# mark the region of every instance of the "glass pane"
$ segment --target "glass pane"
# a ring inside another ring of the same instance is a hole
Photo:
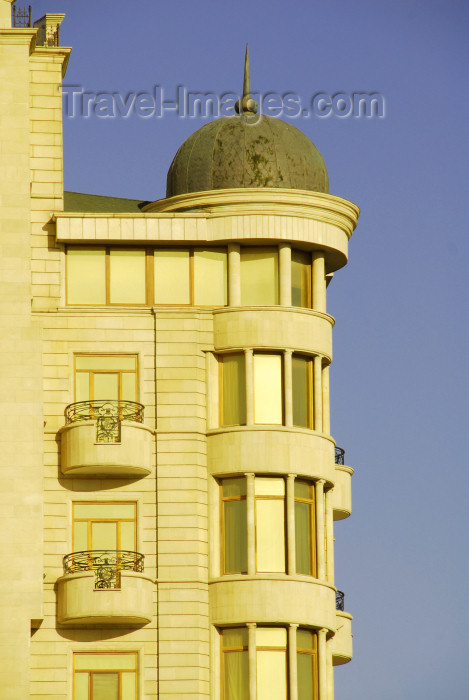
[[[295,479],[294,486],[294,492],[295,498],[312,499],[312,492],[311,485],[309,482],[297,479]]]
[[[223,377],[222,381],[223,411],[222,421],[224,425],[243,425],[246,421],[246,387],[244,354],[226,355],[222,359]]]
[[[136,673],[121,673],[122,695],[121,700],[136,700]]]
[[[284,496],[285,492],[285,481],[281,478],[277,478],[259,477],[255,479],[255,495],[271,496]]]
[[[230,479],[224,479],[222,482],[222,491],[223,497],[237,497],[246,496],[246,478],[232,478]]]
[[[292,306],[311,308],[311,254],[302,251],[292,250],[291,255],[291,280]]]
[[[296,560],[296,572],[299,574],[312,575],[311,560],[311,508],[308,503],[295,501],[295,538]]]
[[[278,304],[278,250],[274,248],[266,248],[261,248],[246,249],[241,251],[241,305],[274,305]]]
[[[257,567],[257,572],[285,572],[285,539],[284,516],[284,500],[264,500],[256,499],[256,545]]]
[[[247,525],[246,500],[239,500],[237,501],[228,501],[224,503],[224,573],[247,573]]]
[[[93,522],[91,525],[91,549],[93,550],[102,549],[117,550],[117,523],[99,522]]]
[[[249,700],[248,656],[248,651],[233,651],[223,653],[224,669],[224,700]]]
[[[122,390],[122,394],[121,399],[129,401],[136,401],[137,398],[136,393],[136,374],[132,372],[125,372],[121,374]]]
[[[74,503],[74,517],[78,519],[135,519],[136,511],[135,503],[93,502],[95,503]]]
[[[68,249],[66,258],[67,280],[67,304],[94,304],[101,305],[106,304],[105,254],[105,249],[91,249],[87,250],[73,249]]]
[[[141,250],[110,250],[110,303],[146,304],[145,251]]]
[[[254,419],[255,423],[275,424],[282,424],[283,420],[282,403],[282,355],[254,354]]]
[[[75,669],[98,670],[136,670],[137,657],[136,653],[122,653],[124,654],[109,653],[87,654],[76,653],[74,656],[75,662]]]
[[[90,372],[76,372],[76,401],[89,401],[90,395],[89,397]]]
[[[73,547],[76,552],[82,551],[86,551],[90,548],[88,544],[88,522],[84,521],[74,522],[73,543]]]
[[[287,696],[286,665],[286,652],[279,650],[277,651],[257,651],[257,700],[286,700]]]
[[[314,659],[311,654],[301,653],[297,653],[298,700],[313,700],[314,697],[313,692],[313,663]]]
[[[305,358],[299,356],[293,355],[292,360],[292,389],[293,411],[293,425],[303,427],[310,427],[309,422],[309,402],[308,391],[309,379],[308,364],[310,361]]]
[[[223,648],[231,648],[248,647],[248,630],[244,627],[240,628],[232,628],[223,630],[222,634]]]
[[[227,305],[227,255],[225,251],[217,250],[195,251],[194,252],[194,303],[197,305]]]
[[[74,678],[74,700],[89,700],[88,689],[89,691],[89,686],[88,682],[89,678],[89,674],[85,672],[81,672],[79,673],[75,673]]]
[[[75,357],[76,369],[107,370],[135,370],[137,359],[135,355],[78,355]]]
[[[93,400],[118,400],[119,396],[119,375],[111,373],[93,373],[92,377],[93,385]]]
[[[263,628],[261,627],[256,629],[256,647],[286,647],[287,643],[287,632],[285,628]]]
[[[190,304],[190,258],[189,251],[185,250],[155,250],[154,255],[154,282],[155,304]]]
[[[315,645],[316,635],[312,632],[308,630],[302,629],[297,629],[297,649],[306,649],[311,650],[315,649]]]
[[[120,549],[130,551],[136,551],[135,532],[135,526],[134,522],[120,522]]]
[[[119,700],[119,673],[92,673],[92,700]]]

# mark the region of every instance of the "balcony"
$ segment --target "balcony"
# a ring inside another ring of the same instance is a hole
[[[353,469],[345,464],[345,449],[335,446],[335,483],[333,491],[333,514],[334,520],[341,520],[350,516],[352,508],[351,487],[351,478],[353,473]]]
[[[152,451],[153,431],[143,424],[144,405],[135,402],[103,400],[99,401],[83,401],[69,405],[65,411],[66,424],[61,430],[61,471],[65,476],[84,477],[92,476],[109,477],[127,477],[144,476],[151,473],[152,465]]]
[[[153,610],[153,580],[143,575],[144,565],[144,555],[136,552],[107,550],[93,550],[73,553],[63,558],[64,576],[58,579],[58,622],[63,626],[75,627],[84,626],[141,626],[151,621]]]
[[[344,593],[338,589],[336,592],[336,631],[332,641],[333,666],[341,665],[349,662],[352,658],[353,651],[352,644],[352,632],[351,628],[352,616],[344,611]]]

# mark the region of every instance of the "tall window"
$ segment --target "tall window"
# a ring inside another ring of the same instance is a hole
[[[261,573],[286,573],[286,544],[287,540],[286,527],[286,484],[283,477],[254,477],[254,500],[249,506],[247,494],[247,482],[245,477],[234,477],[222,479],[220,483],[220,508],[222,543],[221,560],[223,574],[247,574],[247,544],[251,533],[255,548],[255,571]],[[314,482],[302,479],[294,479],[294,497],[291,515],[295,525],[294,537],[295,547],[296,573],[316,577],[316,531]],[[254,508],[254,532],[248,532],[248,507]]]
[[[283,394],[282,387],[283,383],[282,362],[282,356],[279,354],[255,353],[254,358],[254,422],[262,424],[277,424],[281,425],[283,422]]]
[[[221,356],[220,367],[220,381],[221,395],[220,399],[221,415],[221,424],[226,426],[233,425],[244,425],[246,422],[246,391],[245,362],[243,353],[238,353]]]
[[[104,246],[98,247],[68,247],[66,253],[66,279],[67,305],[185,305],[218,306],[227,304],[227,251],[223,248],[121,248]]]
[[[317,634],[310,630],[298,628],[297,633],[297,670],[298,700],[317,700],[318,696],[318,670],[317,647]]]
[[[137,356],[133,355],[75,355],[75,391],[76,401],[109,400],[122,400],[137,401]]]
[[[225,574],[232,573],[247,573],[247,529],[246,506],[246,478],[232,478],[223,480],[221,486],[222,510],[223,552],[223,565],[222,569]]]
[[[287,629],[283,627],[256,627],[255,632],[256,684],[256,696],[258,700],[286,700],[290,695],[291,680],[288,665],[288,648]],[[249,645],[248,630],[244,627],[221,630],[221,637],[221,694],[222,700],[249,700]],[[318,700],[317,636],[314,630],[300,628],[297,631],[297,680],[298,700]]]
[[[223,700],[249,700],[249,679],[248,656],[248,629],[244,628],[240,628],[224,629],[221,635],[222,651],[222,696]]]
[[[316,571],[315,524],[315,513],[314,488],[313,483],[295,478],[294,486],[295,516],[295,533],[296,565],[296,573],[316,576]]]
[[[256,571],[261,572],[285,572],[285,481],[281,478],[255,478],[255,512],[256,534]]]
[[[278,249],[271,247],[263,247],[261,248],[242,248],[241,253],[241,305],[274,305],[278,304]]]
[[[74,502],[73,507],[73,552],[96,550],[119,550],[136,551],[136,503],[122,502]]]
[[[311,293],[312,289],[311,266],[311,253],[292,249],[291,254],[291,289],[292,305],[300,307],[311,308],[312,304]]]
[[[313,364],[311,359],[300,355],[292,355],[292,389],[293,411],[293,425],[300,427],[313,428],[313,394],[312,390],[313,384]]]
[[[73,654],[74,670],[74,700],[137,700],[138,694],[137,653],[132,652],[80,653]]]

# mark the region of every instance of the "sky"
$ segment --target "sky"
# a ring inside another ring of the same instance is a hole
[[[331,385],[332,434],[346,452],[346,463],[354,468],[352,517],[335,525],[336,585],[345,592],[346,610],[353,614],[354,660],[335,672],[335,700],[468,700],[469,682],[466,664],[468,610],[465,587],[468,581],[467,547],[468,335],[468,140],[469,5],[462,0],[291,0],[236,0],[110,1],[30,0],[35,20],[47,12],[65,12],[60,44],[73,47],[65,82],[91,93],[118,93],[124,106],[129,95],[163,88],[165,100],[175,100],[178,85],[190,92],[221,94],[241,90],[245,42],[249,42],[252,90],[259,93],[294,93],[309,110],[309,116],[282,116],[312,139],[324,157],[329,172],[331,193],[354,201],[362,211],[351,241],[349,265],[336,273],[328,291],[328,310],[336,318]],[[165,197],[166,172],[181,142],[209,120],[165,111],[162,117],[144,117],[131,110],[128,116],[103,117],[92,108],[87,118],[77,111],[64,118],[64,163],[66,190],[151,200]],[[357,92],[376,93],[383,97],[384,115],[371,117],[336,114],[322,116],[311,110],[311,99],[319,93],[352,95]]]

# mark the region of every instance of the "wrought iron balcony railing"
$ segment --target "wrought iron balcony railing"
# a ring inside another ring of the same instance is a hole
[[[95,571],[95,589],[119,589],[121,584],[121,579],[120,572],[123,570],[138,572],[143,572],[144,566],[144,555],[139,553],[130,551],[108,550],[92,550],[86,551],[76,552],[66,555],[63,560],[64,574],[71,574],[83,571]]]
[[[96,442],[101,443],[117,443],[121,441],[121,421],[126,420],[143,423],[144,407],[142,404],[130,401],[116,400],[97,400],[95,401],[83,401],[71,404],[65,409],[65,416],[67,424],[83,421],[96,420]]]
[[[345,595],[343,591],[337,590],[336,593],[336,610],[344,612],[344,599]]]
[[[17,8],[15,3],[12,6],[12,26],[15,28],[19,27],[23,27],[27,28],[31,27],[31,5],[25,8]]]
[[[336,446],[335,449],[335,464],[340,465],[344,465],[345,463],[345,450],[341,448]]]

